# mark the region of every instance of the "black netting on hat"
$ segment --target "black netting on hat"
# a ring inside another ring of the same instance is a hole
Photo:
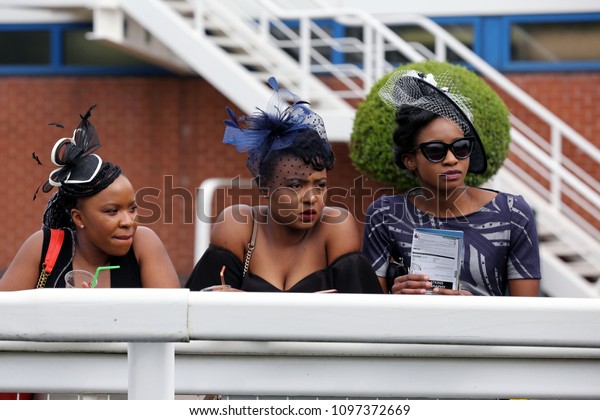
[[[225,121],[226,127],[223,142],[227,144],[234,144],[238,152],[248,152],[247,166],[254,177],[259,177],[262,165],[274,152],[290,149],[292,145],[299,150],[303,148],[313,149],[319,153],[310,152],[306,153],[310,162],[314,160],[318,154],[331,153],[331,147],[327,139],[324,123],[320,116],[310,109],[307,102],[303,101],[296,95],[285,89],[279,87],[275,78],[271,77],[269,83],[274,92],[265,110],[260,110],[254,115],[237,118],[232,111],[227,109],[231,119]],[[317,134],[306,138],[303,133],[310,132]],[[299,138],[303,141],[295,141]],[[322,157],[323,161],[328,160]]]
[[[450,78],[446,73],[434,77],[432,74],[419,73],[413,70],[393,72],[379,91],[379,95],[384,102],[398,110],[404,106],[410,106],[426,110],[453,122],[462,130],[465,136],[471,136],[475,139],[473,151],[470,157],[469,172],[479,174],[484,172],[487,168],[487,158],[480,138],[473,124],[473,115],[471,109],[471,100],[460,93]]]
[[[308,129],[299,131],[293,142],[287,148],[273,151],[260,162],[258,173],[258,181],[261,186],[274,185],[281,185],[286,178],[297,178],[306,179],[313,171],[329,170],[333,169],[335,158],[330,144],[320,140],[320,136],[313,130]],[[296,168],[300,162],[303,169],[290,169],[289,164]]]

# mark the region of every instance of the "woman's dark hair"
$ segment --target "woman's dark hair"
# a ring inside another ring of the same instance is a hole
[[[65,183],[60,186],[55,194],[50,199],[46,207],[43,217],[43,222],[44,226],[54,229],[67,228],[74,229],[75,227],[71,218],[70,210],[77,207],[78,199],[95,195],[109,186],[121,173],[120,167],[109,162],[104,162],[97,175],[90,181],[86,183],[77,184],[73,183]]]
[[[323,141],[318,132],[312,129],[308,129],[299,131],[291,144],[287,147],[283,149],[273,151],[266,156],[259,165],[259,180],[257,180],[259,186],[266,186],[266,182],[272,179],[274,172],[282,158],[287,157],[295,157],[301,159],[305,164],[310,166],[317,171],[325,169],[332,170],[335,162],[335,157],[330,144]]]
[[[394,160],[395,164],[402,169],[406,169],[402,157],[406,154],[412,153],[416,147],[416,138],[422,129],[432,121],[440,116],[434,113],[417,107],[404,105],[398,108],[396,116],[397,127],[394,132],[393,137],[394,144],[393,148]]]

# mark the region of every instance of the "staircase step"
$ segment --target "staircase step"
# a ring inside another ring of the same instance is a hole
[[[194,12],[194,7],[186,0],[163,0],[166,4],[177,12],[184,16],[192,16]]]
[[[586,253],[588,250],[582,247],[579,249],[575,249],[563,242],[556,240],[548,240],[546,241],[540,241],[540,247],[563,259],[567,258],[575,260],[577,259],[581,259],[580,254],[582,253]]]
[[[538,237],[538,241],[541,243],[550,242],[554,242],[558,240],[557,233],[547,228],[545,224],[538,224],[537,229]]]
[[[252,56],[244,53],[230,53],[229,56],[231,57],[237,62],[243,65],[250,65],[254,67],[257,67],[262,68],[262,67],[261,63]]]
[[[583,277],[590,279],[595,279],[597,280],[600,276],[600,270],[589,263],[585,261],[578,261],[574,262],[568,263],[568,267],[576,273]]]
[[[218,45],[223,48],[235,48],[239,47],[238,43],[229,37],[225,36],[209,36],[210,39]]]

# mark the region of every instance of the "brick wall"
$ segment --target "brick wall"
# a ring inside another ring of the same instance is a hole
[[[184,279],[192,269],[194,236],[193,218],[195,190],[204,179],[211,177],[248,177],[244,155],[236,153],[234,148],[222,144],[223,120],[226,116],[225,107],[231,103],[202,78],[154,77],[4,77],[0,79],[0,145],[3,151],[0,166],[0,191],[3,201],[0,222],[0,272],[6,268],[24,240],[40,227],[42,213],[50,194],[39,194],[37,201],[32,201],[34,191],[46,178],[52,167],[49,163],[49,152],[55,141],[62,136],[70,137],[79,120],[78,114],[84,113],[91,104],[98,103],[92,119],[103,145],[99,152],[103,158],[119,164],[143,198],[141,216],[162,238],[180,276]],[[600,101],[599,74],[513,75],[513,80],[586,137],[600,146],[600,109],[594,105]],[[384,187],[360,175],[351,165],[346,144],[334,144],[337,161],[328,183],[336,188],[331,198],[337,203],[346,205],[360,218],[374,195],[379,195]],[[216,211],[238,198],[222,195],[217,201]],[[46,166],[38,166],[30,156],[35,151]],[[600,178],[599,167],[590,164],[589,171]],[[65,124],[65,129],[48,126],[49,121]],[[352,189],[350,196],[343,196]]]

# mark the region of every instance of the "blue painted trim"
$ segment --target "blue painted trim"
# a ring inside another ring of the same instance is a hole
[[[77,29],[85,29],[92,30],[92,25],[89,23],[68,23],[60,24],[26,24],[20,25],[14,24],[4,25],[0,25],[0,31],[48,31],[50,35],[50,63],[47,65],[0,65],[0,75],[6,76],[9,75],[101,75],[129,76],[138,75],[142,76],[163,75],[172,75],[173,73],[166,69],[156,66],[141,67],[129,66],[95,66],[65,65],[63,60],[64,50],[64,46],[63,39],[65,31]]]
[[[600,62],[587,62],[565,61],[552,63],[546,62],[515,62],[517,61],[505,64],[505,71],[510,72],[559,72],[580,71],[584,72],[591,71],[600,71]]]
[[[345,26],[338,22],[332,21],[332,38],[342,38],[346,36],[346,31]],[[341,64],[345,63],[345,53],[337,50],[333,48],[331,52],[331,57],[330,59],[333,64]]]
[[[516,60],[512,60],[510,48],[511,44],[511,26],[516,23],[554,23],[577,22],[598,22],[600,25],[600,13],[590,13],[586,14],[567,14],[545,15],[522,15],[504,16],[502,19],[503,31],[500,39],[502,44],[505,49],[503,53],[503,58],[496,68],[501,71],[510,72],[534,72],[577,71],[596,71],[600,70],[600,59],[587,61],[571,61],[549,62]]]
[[[581,13],[577,14],[552,14],[544,15],[540,14],[522,15],[508,15],[504,17],[511,22],[529,22],[533,23],[540,22],[548,23],[567,22],[600,21],[600,13]]]
[[[111,67],[89,66],[29,66],[31,65],[23,66],[8,65],[6,66],[0,66],[0,76],[13,76],[17,75],[38,76],[42,76],[46,75],[53,76],[59,76],[63,75],[74,76],[78,75],[117,76],[168,76],[174,74],[166,69],[139,67]]]
[[[63,58],[64,52],[62,40],[62,35],[63,31],[61,27],[56,26],[50,28],[50,51],[51,67],[56,70],[60,69],[63,64]]]
[[[554,62],[511,61],[511,25],[515,23],[526,23],[592,22],[597,21],[600,25],[600,13],[580,14],[522,15],[498,16],[437,17],[432,20],[443,26],[454,24],[468,24],[473,26],[473,51],[500,71],[538,72],[553,71],[600,71],[600,59],[596,61],[570,61]],[[50,31],[50,65],[30,66],[0,66],[0,75],[151,75],[171,75],[169,70],[158,67],[66,66],[63,62],[63,35],[65,30],[82,29],[92,29],[91,23],[67,23],[63,24],[14,24],[0,25],[0,31],[22,31],[45,30]],[[344,26],[332,19],[318,19],[313,21],[322,26],[331,26],[333,37],[346,36]],[[337,64],[345,63],[345,53],[332,50],[331,61]],[[299,21],[284,21],[291,28],[298,27]]]

